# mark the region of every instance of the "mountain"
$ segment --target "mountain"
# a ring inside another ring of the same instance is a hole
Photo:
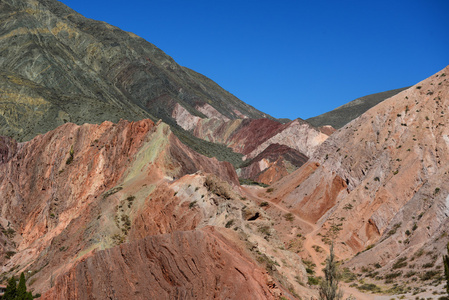
[[[396,292],[409,291],[412,287],[418,290],[432,282],[436,286],[441,283],[441,271],[439,267],[448,239],[449,217],[449,190],[448,179],[449,133],[446,113],[449,102],[449,66],[438,73],[382,102],[336,132],[318,147],[308,162],[299,169],[272,185],[272,201],[316,225],[317,229],[307,237],[307,244],[324,247],[333,240],[337,254],[354,273],[359,273],[365,282],[381,285],[396,283]],[[318,265],[321,260],[312,254],[310,258]]]
[[[242,119],[230,120],[226,118],[215,117],[204,119],[191,115],[179,105],[174,111],[173,116],[181,127],[190,132],[195,136],[204,140],[225,145],[235,152],[243,155],[244,162],[236,167],[247,169],[239,172],[241,177],[258,181],[268,184],[272,183],[295,170],[302,165],[321,143],[327,139],[328,135],[299,118],[283,124],[277,121],[268,119]],[[264,176],[263,173],[270,170],[275,164],[278,171],[276,176]],[[275,149],[283,151],[272,151]]]
[[[276,299],[283,295],[291,298],[294,291],[308,296],[309,290],[302,291],[299,283],[307,280],[305,269],[299,257],[288,251],[280,250],[282,243],[278,234],[270,226],[291,226],[289,221],[267,212],[238,183],[237,175],[231,164],[198,154],[180,142],[165,123],[156,124],[149,120],[131,122],[122,120],[118,123],[105,122],[99,125],[67,123],[50,132],[20,144],[7,137],[0,138],[0,207],[1,273],[4,279],[22,271],[27,274],[28,286],[35,292],[43,293],[43,299],[75,299],[97,297],[120,297],[133,294],[138,299],[157,293],[168,298],[184,297],[190,299],[211,295],[222,297],[251,294],[254,299]]]
[[[235,161],[239,159],[218,146],[197,139],[181,129],[171,116],[174,108],[179,105],[194,115],[203,118],[215,114],[231,119],[240,118],[272,118],[246,104],[224,90],[211,80],[187,68],[182,67],[157,47],[137,36],[105,23],[85,18],[58,1],[52,0],[27,1],[23,0],[8,0],[0,2],[0,135],[10,136],[20,141],[29,140],[38,134],[43,134],[67,122],[79,124],[108,121],[117,122],[121,119],[133,121],[149,118],[155,121],[161,119],[172,126],[172,130],[186,143],[207,155]]]
[[[87,19],[56,0],[8,0],[0,2],[0,135],[12,137],[19,141],[26,141],[68,122],[80,125],[85,123],[99,124],[105,121],[117,122],[121,119],[135,121],[144,119],[161,120],[170,125],[173,132],[182,142],[201,154],[230,162],[237,166],[242,164],[242,151],[235,147],[228,148],[230,143],[224,139],[207,137],[199,132],[194,132],[195,126],[202,126],[203,130],[218,120],[231,124],[240,124],[242,128],[253,122],[247,120],[268,119],[269,126],[282,127],[281,123],[241,101],[206,77],[194,71],[179,65],[169,56],[152,44],[135,35],[105,23]],[[309,126],[307,130],[302,130],[303,137],[317,135],[315,127]],[[260,153],[271,144],[258,145],[256,140],[251,142],[252,147],[258,147]],[[311,149],[305,147],[292,147],[305,155],[310,155]],[[261,129],[253,126],[246,130],[249,137]],[[278,139],[275,143],[285,144],[300,143],[290,140],[284,143]],[[326,135],[321,135],[319,141],[324,140]],[[234,139],[233,143],[242,142]]]
[[[424,297],[423,291],[440,293],[442,289],[441,255],[448,241],[449,203],[448,169],[449,143],[445,109],[449,106],[448,67],[427,79],[398,93],[368,109],[369,99],[353,103],[338,111],[337,115],[357,111],[357,117],[336,131],[330,126],[315,127],[302,119],[278,121],[245,104],[202,75],[179,65],[153,45],[136,36],[104,23],[87,19],[55,0],[7,0],[0,2],[0,96],[0,278],[4,283],[12,276],[25,272],[28,287],[44,299],[159,299],[206,299],[211,298],[250,299],[308,299],[319,296],[316,285],[323,274],[321,267],[332,243],[342,266],[345,296],[371,300],[368,290],[390,294],[407,293],[407,298]],[[271,186],[247,185],[252,179]]]
[[[325,113],[318,116],[307,119],[307,122],[316,127],[320,127],[322,126],[329,125],[337,129],[341,128],[348,123],[358,117],[371,108],[375,106],[385,100],[401,92],[409,87],[404,88],[396,89],[374,94],[369,95],[356,99],[333,110]]]
[[[148,237],[138,241],[124,244],[118,247],[98,252],[79,264],[68,273],[58,279],[54,287],[44,294],[43,299],[87,299],[91,298],[102,299],[130,299],[179,299],[207,299],[211,298],[222,299],[277,299],[266,284],[267,276],[264,269],[260,268],[225,237],[212,227],[199,230],[179,232]],[[105,277],[109,280],[98,280],[97,277]]]

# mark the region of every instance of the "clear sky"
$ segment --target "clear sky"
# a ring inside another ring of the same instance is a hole
[[[277,118],[307,118],[318,115],[364,95],[412,85],[439,71],[449,64],[449,0],[378,0],[336,1],[252,0],[175,0],[61,0],[65,4],[87,17],[107,22],[124,30],[133,32],[160,48],[182,66],[188,67],[216,81],[219,85],[250,105]]]

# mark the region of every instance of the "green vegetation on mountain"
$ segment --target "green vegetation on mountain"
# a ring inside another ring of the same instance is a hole
[[[368,110],[381,102],[391,97],[408,88],[409,87],[404,88],[396,89],[379,93],[377,93],[358,98],[331,111],[325,113],[318,116],[307,119],[306,121],[316,127],[322,127],[320,126],[330,125],[336,129],[340,128],[361,115]]]
[[[173,128],[177,123],[172,117],[173,110],[178,103],[194,116],[205,117],[198,109],[207,104],[229,119],[239,118],[241,114],[251,118],[270,117],[241,101],[208,78],[189,69],[180,66],[169,56],[152,44],[137,36],[103,22],[87,19],[56,0],[5,0],[0,3],[0,135],[10,136],[20,141],[26,141],[39,134],[45,133],[67,122],[79,124],[108,121],[117,122],[122,118],[133,121],[148,118],[154,121],[161,119],[172,126],[174,132],[184,142],[202,154],[236,162],[240,159],[224,146],[208,143],[196,138],[178,127]]]

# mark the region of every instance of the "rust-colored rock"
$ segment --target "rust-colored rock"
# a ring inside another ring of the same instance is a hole
[[[107,121],[99,125],[77,125],[68,123],[44,135],[40,135],[28,142],[18,144],[8,138],[0,138],[0,225],[9,235],[1,235],[2,244],[0,253],[12,253],[9,258],[2,257],[2,273],[20,265],[20,270],[40,271],[36,274],[32,288],[40,292],[48,289],[55,278],[66,271],[80,259],[95,250],[109,248],[124,242],[142,238],[152,234],[168,233],[177,230],[189,230],[195,228],[202,219],[202,212],[191,209],[176,196],[170,186],[174,179],[199,171],[215,174],[222,180],[238,186],[237,176],[231,164],[202,156],[183,145],[163,122],[156,126],[150,119],[137,122],[120,121],[117,125]]]
[[[237,246],[230,242],[212,227],[206,229],[146,237],[141,240],[110,249],[98,252],[76,265],[66,274],[58,278],[53,288],[43,295],[41,299],[224,299],[275,299],[268,286],[268,278],[263,270],[256,266]]]

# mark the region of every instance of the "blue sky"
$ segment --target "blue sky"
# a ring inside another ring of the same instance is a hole
[[[141,36],[161,49],[181,65],[188,67],[212,79],[225,89],[247,103],[277,118],[309,118],[333,109],[356,98],[369,94],[412,85],[430,76],[449,64],[449,1],[441,0],[312,1],[279,0],[275,1],[193,0],[189,1],[167,0],[152,1],[134,0],[123,1],[115,0],[62,0],[65,4],[87,17],[106,22]]]

